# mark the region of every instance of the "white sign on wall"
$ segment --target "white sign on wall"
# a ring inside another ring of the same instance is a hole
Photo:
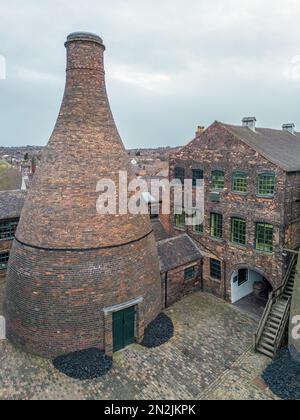
[[[6,327],[5,318],[2,316],[0,316],[0,340],[5,340],[6,338]]]

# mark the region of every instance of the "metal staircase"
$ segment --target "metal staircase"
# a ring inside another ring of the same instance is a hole
[[[274,358],[282,344],[289,320],[295,277],[297,262],[297,255],[294,255],[291,261],[285,278],[282,286],[274,291],[270,294],[268,303],[260,322],[257,332],[254,337],[254,341],[255,351],[262,353],[272,358]]]

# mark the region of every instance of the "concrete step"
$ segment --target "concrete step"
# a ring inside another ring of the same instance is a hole
[[[274,354],[271,352],[267,350],[260,346],[257,349],[257,351],[263,354],[264,354],[269,357],[272,358],[274,357]]]
[[[261,341],[260,344],[261,348],[262,347],[271,353],[274,354],[274,350],[275,350],[273,345],[269,345],[271,344],[264,342],[266,341]]]
[[[274,348],[276,337],[274,338],[270,338],[265,335],[263,335],[261,341],[262,345],[266,345],[265,344],[269,345]]]

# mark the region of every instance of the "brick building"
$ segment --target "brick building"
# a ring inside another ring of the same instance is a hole
[[[7,272],[6,293],[4,306],[8,339],[25,351],[47,357],[51,357],[91,347],[97,347],[110,353],[143,338],[144,329],[161,311],[161,288],[159,262],[156,244],[148,215],[116,214],[100,214],[96,207],[99,197],[98,184],[103,178],[115,181],[119,198],[119,170],[128,171],[130,181],[133,176],[130,162],[114,122],[107,97],[103,59],[105,47],[100,37],[86,33],[76,33],[69,36],[66,43],[67,53],[67,73],[65,93],[56,126],[43,155],[27,195],[15,237]]]
[[[269,291],[280,286],[284,277],[289,257],[284,249],[296,249],[300,244],[300,134],[295,131],[293,124],[284,125],[282,130],[256,128],[256,118],[245,118],[241,127],[215,122],[206,130],[199,128],[195,139],[170,157],[170,179],[191,179],[204,181],[204,223],[193,227],[186,226],[184,214],[160,219],[170,235],[177,235],[186,232],[197,242],[204,258],[203,267],[203,289],[234,303],[254,293],[266,298]]]
[[[20,218],[21,210],[24,204],[25,197],[25,193],[21,191],[4,191],[0,193],[0,283],[4,282],[10,251],[19,219]]]

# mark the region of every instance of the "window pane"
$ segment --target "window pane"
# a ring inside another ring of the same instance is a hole
[[[193,225],[192,229],[195,234],[203,234],[204,230],[203,221],[203,217],[202,212],[198,211],[197,210],[193,219]]]
[[[258,223],[256,229],[256,249],[259,250],[267,252],[273,252],[273,226],[268,224],[266,224]]]
[[[275,175],[273,174],[260,174],[258,178],[258,194],[264,196],[273,196],[275,192]]]
[[[232,242],[243,245],[246,245],[246,221],[242,219],[234,218],[232,220]]]
[[[185,280],[189,280],[195,277],[195,265],[194,267],[190,267],[186,269],[185,268],[184,276]]]
[[[213,213],[211,215],[211,236],[215,238],[222,238],[223,236],[223,219],[222,215]]]
[[[175,170],[175,179],[176,179],[180,180],[183,185],[184,185],[185,176],[185,172],[184,168],[178,167],[176,167]]]
[[[175,217],[175,226],[180,229],[185,229],[185,213],[182,209],[182,214],[176,214]]]
[[[9,258],[9,251],[4,251],[6,252],[1,252],[0,255],[0,270],[6,269],[7,267],[8,262]]]
[[[242,193],[247,193],[247,175],[244,173],[240,172],[236,172],[233,176],[233,192]]]
[[[18,220],[14,220],[12,221],[8,221],[0,222],[0,240],[7,239],[13,239],[14,237],[18,222]]]
[[[223,171],[213,171],[212,174],[212,188],[215,190],[223,190],[225,186],[225,175]]]
[[[248,269],[240,269],[238,273],[238,285],[239,287],[245,283],[248,282]]]
[[[210,273],[211,277],[212,277],[216,279],[221,280],[221,263],[219,260],[211,259],[210,260]]]
[[[193,186],[196,187],[197,185],[197,181],[199,180],[203,180],[204,178],[204,174],[203,170],[194,169],[193,172]]]

